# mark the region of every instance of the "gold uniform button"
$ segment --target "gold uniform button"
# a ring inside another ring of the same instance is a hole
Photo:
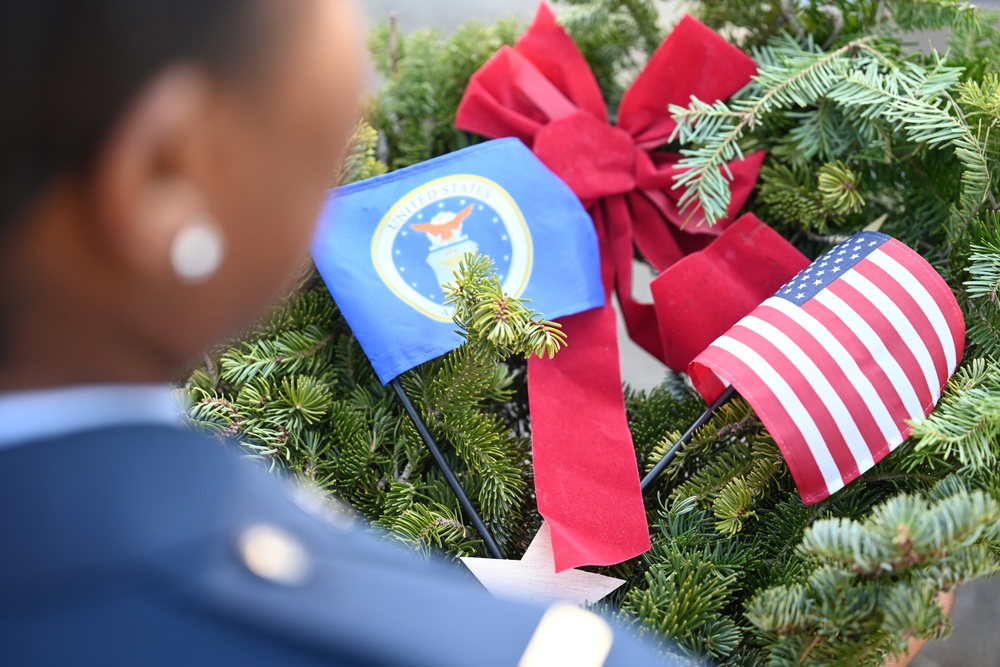
[[[603,667],[614,640],[612,628],[600,617],[573,605],[557,604],[545,612],[517,667]]]
[[[261,524],[248,529],[241,534],[238,540],[238,552],[246,567],[253,573],[263,579],[289,586],[299,585],[304,582],[310,571],[310,558],[305,548],[300,541],[285,531],[275,526]]]

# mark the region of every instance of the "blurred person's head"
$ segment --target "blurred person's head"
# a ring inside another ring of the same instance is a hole
[[[335,174],[355,120],[360,81],[358,27],[348,0],[0,0],[0,389],[83,382],[162,381],[204,349],[246,325],[282,291],[304,260],[316,216]]]

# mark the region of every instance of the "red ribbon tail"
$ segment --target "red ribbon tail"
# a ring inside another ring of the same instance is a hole
[[[665,271],[653,281],[651,286],[663,342],[664,359],[667,365],[678,372],[684,372],[694,358],[809,264],[809,260],[786,240],[752,214],[746,214],[727,228],[725,232],[706,249],[689,255]]]
[[[570,344],[551,359],[531,358],[528,363],[528,390],[533,429],[533,457],[539,511],[551,526],[556,572],[587,565],[612,565],[646,552],[651,547],[634,448],[627,421],[621,383],[615,312],[610,304],[560,320]]]

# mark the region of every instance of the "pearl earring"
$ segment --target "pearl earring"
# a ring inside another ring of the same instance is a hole
[[[225,236],[215,220],[206,214],[199,214],[180,230],[173,240],[170,257],[173,270],[182,281],[189,283],[199,283],[208,280],[221,266],[225,256],[226,248]]]

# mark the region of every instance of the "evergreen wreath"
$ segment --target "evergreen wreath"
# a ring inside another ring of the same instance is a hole
[[[668,638],[689,656],[729,665],[875,665],[906,649],[908,639],[946,637],[951,626],[934,600],[937,593],[1000,571],[1000,219],[996,195],[1000,171],[1000,35],[997,15],[957,0],[702,0],[693,7],[699,18],[752,54],[761,69],[754,82],[729,102],[671,108],[680,125],[673,139],[690,167],[678,181],[688,205],[700,204],[710,220],[725,216],[729,190],[722,164],[761,147],[768,155],[749,208],[812,257],[860,229],[881,229],[921,252],[948,280],[968,317],[969,347],[937,410],[918,423],[910,441],[845,489],[813,507],[803,506],[777,447],[745,402],[738,400],[721,409],[681,452],[659,483],[660,493],[647,499],[654,548],[642,557],[605,570],[629,582],[601,606],[653,637]],[[414,549],[456,556],[482,555],[482,546],[392,391],[382,386],[322,283],[310,267],[283,306],[227,348],[214,351],[186,382],[192,424],[238,442],[267,466],[293,470]],[[563,342],[557,329],[501,292],[486,259],[467,262],[453,296],[469,345],[403,375],[402,381],[508,558],[521,554],[541,523],[533,501],[523,354],[553,353]],[[503,21],[490,27],[469,22],[447,38],[432,30],[401,37],[390,23],[374,29],[369,44],[384,82],[355,138],[343,179],[347,183],[438,156],[482,140],[454,128],[455,111],[470,76],[503,44],[513,44],[520,27]],[[580,46],[612,106],[665,33],[653,0],[564,0],[561,21]],[[668,374],[663,384],[650,392],[626,391],[627,410],[640,466],[647,472],[704,407],[679,376]],[[952,32],[949,53],[910,53],[899,35],[946,28]]]

